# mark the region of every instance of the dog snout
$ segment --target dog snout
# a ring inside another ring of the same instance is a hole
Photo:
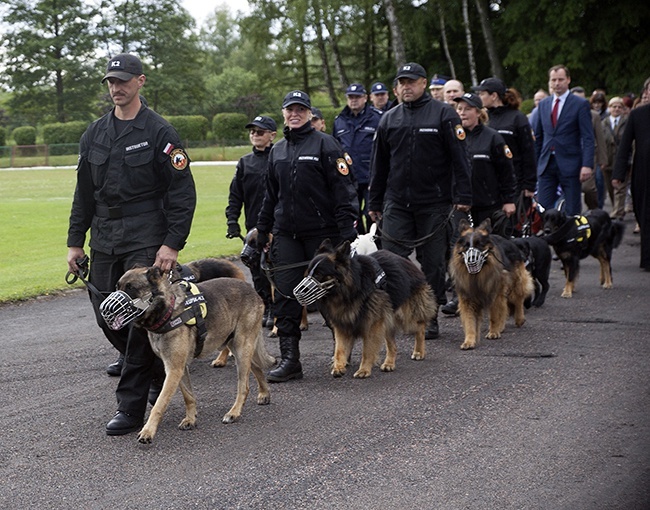
[[[259,252],[249,244],[246,244],[243,248],[240,257],[241,262],[246,266],[249,267],[257,260],[259,259]]]

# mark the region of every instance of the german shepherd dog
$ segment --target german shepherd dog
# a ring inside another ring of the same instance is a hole
[[[264,311],[264,304],[251,285],[238,279],[228,278],[216,278],[199,283],[197,287],[204,297],[207,311],[204,321],[207,332],[202,350],[197,355],[198,328],[184,323],[163,333],[155,333],[168,317],[176,318],[182,314],[186,308],[187,294],[182,282],[173,282],[156,267],[146,268],[141,267],[128,270],[117,283],[118,291],[123,291],[132,299],[149,300],[150,304],[140,316],[135,319],[135,325],[147,329],[150,342],[154,351],[163,361],[166,374],[162,390],[138,438],[140,443],[149,443],[153,440],[162,417],[179,385],[185,402],[186,415],[179,425],[182,430],[194,428],[196,421],[196,401],[191,384],[188,365],[195,356],[207,355],[217,349],[228,347],[234,356],[238,371],[237,396],[234,405],[223,417],[222,423],[230,423],[239,418],[249,391],[249,377],[251,370],[259,387],[257,403],[261,405],[270,403],[270,392],[264,373],[275,362],[265,349],[261,324]]]
[[[192,283],[199,283],[210,279],[226,277],[236,278],[246,282],[246,277],[241,269],[231,261],[225,259],[211,258],[206,258],[190,262],[185,265],[177,264],[175,271],[172,275],[172,279],[176,280],[181,278]],[[212,362],[210,366],[217,367],[222,367],[226,366],[228,357],[230,352],[226,346]]]
[[[422,360],[425,356],[425,328],[437,312],[437,305],[432,292],[421,270],[411,261],[385,250],[379,250],[367,256],[361,255],[351,257],[349,241],[342,243],[335,249],[327,239],[321,245],[307,270],[308,278],[312,278],[317,285],[329,288],[326,294],[317,301],[320,310],[333,330],[335,343],[334,357],[331,373],[335,378],[345,375],[347,362],[356,338],[361,337],[363,341],[360,368],[353,374],[355,378],[369,378],[383,343],[386,343],[386,356],[380,370],[388,372],[395,370],[396,352],[395,334],[399,330],[415,334],[415,344],[411,359]]]
[[[459,238],[455,244],[449,266],[450,273],[454,281],[459,301],[460,316],[465,336],[461,349],[475,349],[480,332],[480,327],[484,309],[489,311],[489,328],[486,338],[491,339],[500,338],[509,314],[509,309],[513,311],[516,326],[521,327],[525,323],[524,302],[533,292],[534,288],[532,279],[525,267],[523,255],[513,242],[500,236],[491,235],[491,222],[488,218],[475,229],[464,219],[459,222]]]
[[[512,240],[517,246],[521,252],[524,258],[526,268],[531,275],[535,288],[535,293],[531,303],[526,301],[526,308],[531,304],[536,307],[540,307],[544,304],[547,293],[550,287],[549,280],[552,258],[550,247],[545,240],[537,236],[532,236],[528,237],[516,238]]]
[[[246,235],[244,239],[244,245],[240,257],[241,262],[252,270],[260,271],[262,253],[265,248],[257,245],[257,228],[252,228]],[[306,331],[309,327],[307,307],[303,307],[303,311],[300,326],[300,331]],[[273,270],[273,264],[270,256],[270,252],[264,252],[268,269]],[[274,320],[274,324],[272,329],[268,336],[271,338],[277,337],[277,327]],[[269,278],[271,286],[271,291],[272,301],[274,301],[274,296],[276,289],[273,279]],[[272,242],[273,235],[269,233],[269,241]]]
[[[554,249],[562,264],[565,275],[566,281],[561,297],[566,298],[572,297],[579,274],[579,261],[590,255],[598,259],[600,263],[600,284],[605,289],[613,288],[611,261],[613,249],[619,246],[624,233],[625,225],[620,221],[612,221],[608,213],[599,209],[590,210],[583,216],[568,217],[563,211],[556,209],[548,209],[543,213],[544,227],[544,238]]]

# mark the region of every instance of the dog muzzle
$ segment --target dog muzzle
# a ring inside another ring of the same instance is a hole
[[[332,280],[327,282],[320,282],[310,275],[308,275],[294,288],[293,293],[299,303],[303,306],[311,305],[326,295],[330,289],[334,287],[336,281]]]
[[[110,294],[100,305],[100,312],[107,325],[113,330],[119,330],[143,314],[151,304],[152,295],[150,295],[145,299],[139,298],[133,299],[124,291],[118,290]]]
[[[463,253],[464,262],[469,273],[471,274],[475,274],[479,273],[483,266],[487,258],[488,252],[490,250],[484,250],[482,251],[474,247],[470,247],[467,251]]]
[[[245,244],[240,254],[240,260],[246,267],[250,268],[254,265],[254,261],[259,260],[260,255],[260,251],[248,244]]]

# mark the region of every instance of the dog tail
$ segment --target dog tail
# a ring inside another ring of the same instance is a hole
[[[616,220],[612,222],[610,232],[610,237],[612,244],[612,248],[617,248],[620,244],[623,238],[624,233],[625,229],[625,224],[620,220]]]
[[[262,330],[261,327],[257,336],[255,350],[253,354],[252,363],[258,366],[264,370],[266,370],[273,366],[276,362],[275,358],[268,353],[264,339],[262,335]]]

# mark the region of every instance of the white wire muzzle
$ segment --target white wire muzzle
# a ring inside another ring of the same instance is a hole
[[[314,266],[306,277],[293,289],[293,293],[299,303],[303,306],[308,306],[314,303],[323,297],[335,286],[336,282],[334,279],[322,283],[312,276],[315,270],[322,260],[317,263]]]
[[[104,320],[111,329],[118,330],[122,328],[143,314],[151,304],[152,295],[148,294],[145,298],[138,298],[132,299],[125,291],[119,290],[111,293],[100,305],[100,312]]]

